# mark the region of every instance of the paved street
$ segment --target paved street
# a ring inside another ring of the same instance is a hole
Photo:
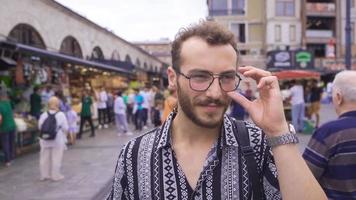
[[[97,195],[108,182],[111,178],[113,174],[116,160],[121,146],[131,138],[140,135],[137,133],[130,137],[126,136],[122,136],[118,137],[113,129],[106,129],[98,131],[96,138],[89,138],[88,134],[74,146],[65,151],[62,170],[65,177],[64,181],[56,182],[47,181],[43,182],[39,181],[39,169],[38,165],[39,159],[39,153],[33,153],[25,155],[15,160],[12,167],[8,168],[0,167],[0,200],[16,200],[20,199],[33,200],[80,200],[97,199]],[[336,117],[331,105],[322,105],[321,116],[321,122],[323,123]],[[310,135],[298,135],[301,141],[300,147],[301,153],[309,141]]]
[[[122,136],[118,137],[113,129],[106,129],[97,132],[96,138],[89,138],[87,133],[82,140],[78,140],[76,145],[65,151],[62,169],[65,179],[59,182],[46,181],[44,182],[39,181],[39,153],[34,153],[25,155],[15,160],[13,164],[10,168],[0,168],[0,200],[17,200],[21,199],[30,200],[85,200],[92,199],[112,177],[117,157],[122,145],[131,138],[137,136],[138,134],[131,136]]]
[[[323,104],[321,105],[320,116],[320,125],[324,124],[326,122],[337,118],[337,116],[332,105],[333,104]],[[298,136],[300,141],[299,148],[301,152],[303,152],[308,143],[311,136],[312,135],[303,134],[299,134]]]

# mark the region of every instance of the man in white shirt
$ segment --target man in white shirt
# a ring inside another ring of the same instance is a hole
[[[292,108],[291,112],[292,118],[292,123],[298,133],[303,131],[304,124],[305,110],[304,91],[302,84],[299,82],[293,81],[291,82],[293,86],[290,88],[291,98],[291,104]]]
[[[119,91],[114,102],[114,103],[115,123],[118,131],[118,135],[121,135],[122,133],[128,135],[132,135],[132,133],[130,132],[128,132],[128,127],[126,115],[126,105],[122,97],[122,93],[123,92]],[[122,132],[121,130],[122,128]]]
[[[97,108],[98,106],[98,111],[99,117],[98,115],[99,125],[99,129],[101,129],[104,125],[104,128],[108,128],[107,121],[108,114],[107,111],[107,103],[108,97],[107,92],[106,92],[104,87],[101,87],[101,90],[98,95],[98,101]]]

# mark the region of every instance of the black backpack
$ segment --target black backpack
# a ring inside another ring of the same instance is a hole
[[[50,114],[48,111],[47,113],[48,117],[45,119],[40,129],[40,138],[44,139],[45,140],[53,140],[56,138],[57,130],[57,122],[55,116],[58,113]]]

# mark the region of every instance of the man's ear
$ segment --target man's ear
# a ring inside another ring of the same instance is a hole
[[[335,101],[336,99],[336,104],[339,105],[341,105],[342,104],[344,100],[343,101],[343,96],[339,90],[337,90],[335,96],[336,94],[336,98]]]
[[[167,71],[169,86],[172,89],[176,89],[177,77],[177,75],[175,71],[172,66],[169,66],[167,70]]]

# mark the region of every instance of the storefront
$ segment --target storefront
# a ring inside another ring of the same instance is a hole
[[[86,89],[95,92],[103,85],[107,90],[112,91],[119,89],[127,88],[130,77],[131,79],[132,71],[114,66],[82,59],[21,44],[5,41],[0,41],[0,87],[7,90],[14,109],[14,114],[17,127],[16,144],[16,151],[18,155],[31,149],[38,148],[38,138],[37,119],[30,115],[30,96],[33,92],[34,87],[44,87],[51,86],[53,91],[61,91],[67,100],[74,106],[78,107],[83,89]],[[46,105],[42,105],[44,111]]]

